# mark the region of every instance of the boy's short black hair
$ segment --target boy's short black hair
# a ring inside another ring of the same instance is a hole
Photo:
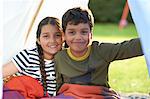
[[[70,9],[66,12],[65,13],[62,18],[62,25],[63,31],[65,34],[66,27],[68,23],[71,24],[78,25],[76,24],[83,23],[88,23],[90,27],[90,30],[92,30],[94,23],[94,19],[92,14],[90,10],[91,9],[82,9],[81,7],[78,7]]]

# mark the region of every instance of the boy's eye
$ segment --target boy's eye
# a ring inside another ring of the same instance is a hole
[[[88,33],[88,31],[82,31],[81,34],[83,35],[87,35]]]

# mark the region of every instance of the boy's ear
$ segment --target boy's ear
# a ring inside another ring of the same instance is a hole
[[[92,33],[93,35],[92,31],[89,36],[90,39],[92,39]]]
[[[40,45],[40,40],[38,39],[36,40],[39,45]]]
[[[65,36],[63,31],[62,36],[62,42],[66,41],[65,40]]]

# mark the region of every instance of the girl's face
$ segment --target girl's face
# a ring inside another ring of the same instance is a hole
[[[50,24],[46,25],[44,25],[41,30],[40,38],[38,40],[39,46],[40,44],[43,50],[44,58],[47,59],[52,59],[57,52],[61,50],[63,41],[62,40],[62,31],[60,31],[58,27]]]
[[[65,32],[65,38],[66,42],[70,48],[71,51],[74,56],[79,57],[85,54],[87,50],[87,47],[90,41],[91,37],[91,33],[90,28],[88,23],[80,23],[77,25],[69,24],[68,22]]]

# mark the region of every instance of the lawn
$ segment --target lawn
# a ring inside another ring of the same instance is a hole
[[[112,88],[119,92],[124,93],[138,92],[141,93],[150,93],[150,77],[148,76],[148,72],[144,56],[140,56],[135,58],[118,61],[112,62],[109,69],[109,82]],[[138,35],[134,25],[133,24],[129,24],[128,26],[121,30],[118,29],[118,25],[116,24],[95,24],[93,33],[93,40],[97,40],[101,42],[120,42],[125,40],[129,40],[129,39],[138,37]]]

